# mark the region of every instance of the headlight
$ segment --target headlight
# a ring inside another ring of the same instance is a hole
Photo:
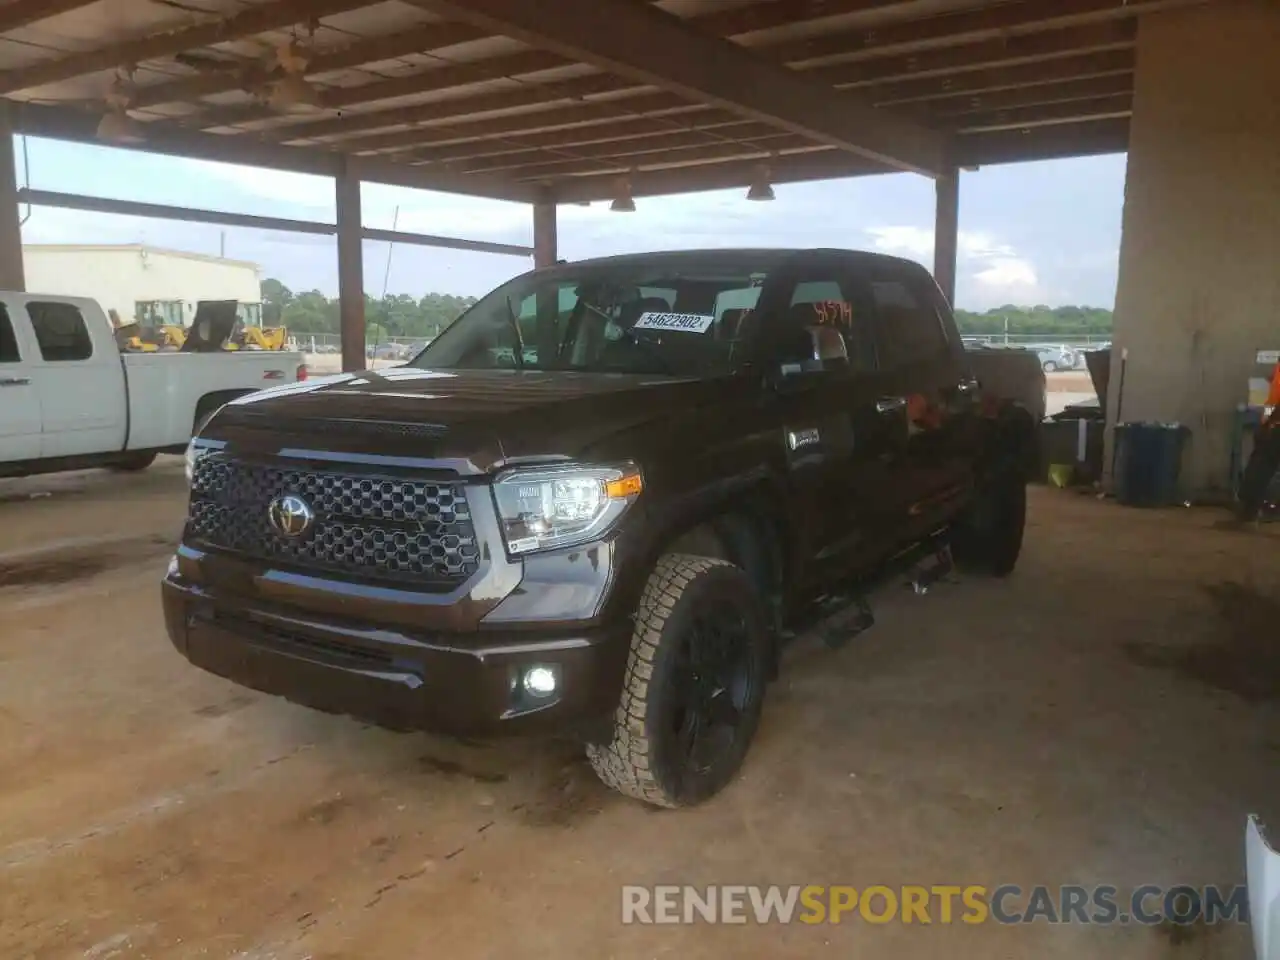
[[[194,470],[199,459],[209,452],[209,447],[198,443],[194,438],[188,445],[185,452],[185,473],[187,482],[190,487],[193,480]]]
[[[507,549],[514,556],[581,543],[600,537],[614,525],[644,488],[640,471],[632,465],[625,464],[613,467],[577,465],[545,468],[518,468],[500,476],[494,486],[494,495]]]

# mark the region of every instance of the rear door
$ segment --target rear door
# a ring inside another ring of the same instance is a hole
[[[0,463],[37,459],[40,455],[41,435],[41,415],[39,399],[31,379],[28,360],[32,347],[21,335],[24,331],[14,323],[5,304],[0,303]]]
[[[884,393],[881,405],[907,435],[895,485],[902,540],[914,540],[950,517],[971,488],[973,460],[963,439],[977,385],[967,371],[962,345],[933,278],[918,264],[884,259],[869,264],[869,287]]]
[[[126,401],[123,368],[114,341],[104,330],[95,338],[89,327],[90,320],[75,303],[30,298],[24,302],[35,347],[29,374],[39,399],[42,423],[41,458],[50,458],[120,451],[123,446],[126,427]],[[156,402],[165,403],[168,398],[156,397]]]

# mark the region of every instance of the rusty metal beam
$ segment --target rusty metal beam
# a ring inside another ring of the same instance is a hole
[[[548,17],[544,9],[525,0],[410,0],[415,5],[451,19],[489,29],[565,56],[700,102],[711,104],[891,166],[932,175],[945,170],[945,138],[926,128],[879,111],[852,95],[836,98],[828,88],[780,66],[766,62],[730,41],[702,34],[656,7],[624,0],[557,0],[554,17]]]
[[[953,118],[944,125],[963,135],[1006,130],[1022,130],[1062,124],[1075,124],[1104,120],[1126,118],[1132,115],[1133,103],[1132,92],[1111,96],[1018,108],[1003,109],[992,112],[965,114]]]
[[[276,2],[250,8],[230,16],[214,17],[195,25],[169,30],[82,53],[75,54],[0,73],[0,95],[42,86],[76,77],[171,56],[175,54],[289,26],[310,19],[323,17],[369,5],[371,0],[281,0]]]
[[[784,131],[775,133],[751,142],[710,145],[703,144],[671,149],[655,153],[571,161],[548,162],[504,170],[503,176],[521,182],[551,183],[561,177],[610,173],[618,174],[639,170],[655,169],[745,158],[770,159],[778,155],[824,151],[835,148],[807,143]]]
[[[867,45],[865,28],[831,31],[821,36],[788,42],[772,47],[768,56],[787,62],[798,63],[840,57],[847,61],[895,53],[906,53],[983,41],[1001,41],[1011,37],[1137,16],[1163,9],[1196,4],[1204,0],[1016,0],[1002,5],[941,15],[921,20],[883,25],[874,31],[874,44]]]
[[[545,149],[531,149],[505,154],[449,163],[448,169],[469,173],[491,173],[525,167],[531,164],[545,164],[607,158],[629,157],[688,148],[731,145],[748,145],[753,141],[780,137],[794,141],[794,135],[780,132],[772,125],[738,119],[735,123],[712,129],[674,132],[668,131],[654,135],[592,144],[576,144]]]
[[[73,10],[91,5],[96,0],[11,0],[0,8],[0,34],[7,33],[29,25]]]
[[[418,53],[425,53],[480,39],[486,35],[483,31],[467,25],[436,22],[395,34],[356,41],[317,52],[310,61],[306,74],[311,76],[399,58]],[[226,69],[154,84],[140,89],[134,98],[134,107],[141,108],[162,104],[196,100],[203,97],[231,91],[268,80],[269,71],[260,63],[248,62]]]
[[[290,147],[262,142],[246,136],[223,136],[197,133],[160,122],[144,124],[145,141],[137,144],[115,145],[125,149],[334,177],[344,161],[344,155],[331,151]],[[479,176],[462,176],[443,170],[392,163],[374,158],[351,158],[350,165],[364,180],[424,189],[531,203],[539,195],[528,187],[502,179]],[[105,146],[97,137],[98,115],[62,107],[10,103],[14,131],[35,136]]]

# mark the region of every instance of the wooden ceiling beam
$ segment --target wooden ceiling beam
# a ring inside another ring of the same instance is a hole
[[[807,73],[825,82],[846,86],[866,86],[911,78],[942,75],[979,69],[989,64],[1019,64],[1067,57],[1080,51],[1132,49],[1137,32],[1134,21],[1111,21],[1100,24],[1050,31],[1042,35],[1030,35],[908,55],[897,55],[851,64],[817,68]],[[344,129],[344,118],[310,121],[300,116],[287,127],[272,128],[263,134],[275,139],[277,130],[307,129],[308,135],[325,136],[347,132],[356,133],[377,129],[377,118],[386,118],[383,127],[398,125],[403,109],[414,114],[416,107],[397,109],[385,109],[349,117],[351,126]],[[576,95],[590,95],[580,88],[590,84],[589,94],[634,89],[637,85],[619,77],[600,76],[581,79]],[[512,107],[530,106],[541,101],[535,89],[510,93]],[[479,95],[488,99],[476,103],[477,112],[505,107],[491,106],[505,95]],[[687,99],[663,92],[673,107],[688,103]],[[436,115],[429,105],[423,115],[423,122],[432,122]],[[416,145],[419,141],[412,133],[398,145]],[[562,98],[559,89],[549,88],[547,100]],[[461,98],[454,103],[454,116],[463,119],[456,109],[469,101]],[[754,49],[759,56],[769,56],[768,47]],[[769,0],[762,6],[774,6],[784,0]],[[583,104],[582,109],[602,109]]]
[[[519,182],[546,185],[558,178],[579,175],[611,174],[615,176],[646,170],[738,159],[755,159],[759,162],[769,160],[785,151],[804,153],[837,149],[826,146],[806,143],[788,132],[776,132],[769,137],[746,143],[710,145],[705,144],[668,150],[659,153],[535,164],[506,170],[501,176]]]
[[[668,131],[632,139],[614,140],[591,144],[578,144],[547,149],[531,149],[509,154],[445,163],[447,169],[470,173],[498,173],[535,164],[572,163],[590,159],[629,157],[686,149],[731,145],[746,146],[755,141],[781,137],[794,140],[794,135],[779,132],[768,124],[738,119],[735,123],[716,128],[704,130]]]
[[[321,110],[337,111],[363,103],[384,101],[543,71],[564,65],[563,58],[543,51],[529,50],[507,56],[437,67],[407,76],[390,78],[350,87],[332,87],[321,89],[319,96]],[[193,120],[203,129],[232,126],[276,117],[280,114],[270,107],[257,103],[240,106],[216,107],[203,111]]]
[[[0,34],[8,33],[37,22],[90,5],[97,0],[11,0],[0,8]]]
[[[57,58],[0,73],[0,95],[38,87],[73,78],[167,57],[183,52],[287,27],[302,22],[368,6],[372,0],[280,0],[246,9],[233,15],[209,19],[191,26],[172,29],[90,51]]]
[[[1111,51],[986,70],[969,70],[959,74],[910,79],[868,87],[866,92],[878,106],[973,95],[1028,86],[1061,85],[1079,79],[1128,76],[1134,68],[1134,59],[1132,50]],[[495,119],[448,128],[430,127],[339,141],[346,151],[411,150],[444,140],[501,138],[516,141],[546,128],[586,119],[608,121],[610,137],[615,129],[622,140],[632,125],[647,129],[637,116],[619,117],[615,108],[603,103],[540,112],[532,115]],[[697,105],[680,107],[682,100],[666,93],[621,101],[637,113],[639,108],[680,110],[667,125],[684,122],[675,118],[696,111],[723,118],[727,112]],[[580,136],[579,131],[571,129],[534,134],[533,146],[553,146],[559,143],[571,143]],[[445,150],[443,157],[459,158],[505,152],[501,146],[486,145],[480,148],[460,146]],[[432,159],[431,146],[426,146],[421,159]],[[581,132],[591,138],[590,129]]]
[[[1075,101],[1122,95],[1131,95],[1133,91],[1133,79],[1132,74],[1092,78],[1056,84],[1039,85],[1025,88],[999,90],[972,94],[958,93],[935,99],[915,101],[911,106],[932,117],[961,117],[967,114],[988,113],[994,111],[1040,107]]]
[[[467,25],[436,22],[394,34],[359,40],[319,51],[312,57],[306,72],[308,76],[343,70],[420,53],[426,53],[483,38],[486,32]],[[135,107],[142,108],[162,104],[196,100],[203,97],[240,89],[247,84],[264,81],[270,73],[260,63],[243,63],[231,66],[225,71],[216,71],[150,85],[139,90],[133,101]]]
[[[839,57],[848,62],[875,56],[913,52],[985,41],[1006,41],[1012,37],[1120,19],[1132,18],[1145,13],[1203,2],[1199,0],[1016,0],[995,6],[944,14],[923,19],[881,25],[874,30],[874,43],[867,43],[867,29],[832,30],[819,37],[802,39],[771,46],[769,57],[791,63],[799,63]]]
[[[555,16],[547,16],[544,8],[525,0],[410,0],[413,4],[451,20],[470,23],[642,83],[774,125],[780,129],[903,169],[936,176],[947,169],[945,138],[927,128],[875,109],[852,94],[837,97],[830,89],[777,64],[772,65],[731,41],[701,33],[656,7],[627,0],[556,0]]]
[[[262,142],[249,137],[230,137],[194,132],[160,121],[143,124],[145,139],[137,144],[112,144],[124,149],[325,176],[337,176],[345,157],[333,151],[297,148]],[[375,158],[348,158],[348,164],[364,180],[430,190],[524,202],[535,202],[542,197],[541,192],[503,178],[461,175],[443,169],[396,164]],[[64,107],[8,102],[9,115],[15,131],[33,136],[104,146],[96,134],[100,115]]]
[[[589,76],[565,81],[525,84],[521,88],[434,101],[422,104],[351,113],[336,117],[302,122],[303,118],[289,118],[297,121],[256,131],[265,138],[285,142],[292,142],[375,131],[415,124],[465,122],[485,114],[528,107],[548,109],[577,102],[585,104],[585,97],[613,91],[615,79],[604,76]]]
[[[967,43],[959,46],[906,54],[879,55],[868,59],[807,68],[806,72],[838,88],[857,88],[908,79],[926,80],[934,77],[951,76],[977,70],[1039,66],[1047,68],[1058,61],[1127,52],[1131,58],[1136,42],[1136,20],[1120,20],[1035,34]]]
[[[1045,160],[1123,152],[1128,148],[1129,119],[1125,118],[1112,118],[1079,123],[969,134],[957,137],[953,154],[958,164],[965,167]]]
[[[422,126],[408,130],[338,141],[346,152],[413,151],[423,153],[422,160],[434,160],[433,150],[445,151],[440,159],[460,159],[523,148],[525,141],[538,146],[561,139],[589,142],[595,139],[625,138],[614,134],[637,128],[643,131],[654,125],[697,127],[702,117],[720,117],[731,123],[741,118],[700,105],[683,104],[677,107],[643,110],[650,97],[642,96],[627,101],[636,105],[625,115],[620,115],[616,107],[591,103],[511,117],[505,117],[462,124]],[[446,155],[451,151],[461,151],[452,157]]]
[[[1075,124],[1128,117],[1132,115],[1133,94],[1129,92],[1105,97],[982,112],[961,114],[949,118],[944,125],[960,134],[971,134],[1007,130],[1028,130],[1033,128],[1070,123]]]
[[[634,140],[647,137],[695,131],[715,130],[749,122],[725,111],[702,107],[686,113],[666,114],[654,117],[638,117],[608,122],[479,140],[470,140],[427,147],[405,153],[402,159],[420,162],[450,162],[487,157],[505,157],[515,153],[531,150],[561,149],[572,151],[585,146]]]
[[[746,189],[759,171],[760,159],[734,160],[667,169],[634,171],[624,176],[634,197],[681,194],[723,189]],[[830,150],[777,157],[768,161],[772,182],[776,184],[842,178],[895,172],[883,166],[845,152]],[[558,203],[575,203],[613,199],[618,191],[620,175],[615,172],[589,176],[581,176],[555,181],[549,190]]]

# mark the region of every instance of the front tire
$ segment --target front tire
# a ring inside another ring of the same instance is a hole
[[[690,806],[706,800],[727,785],[740,767],[759,722],[769,667],[770,640],[762,604],[746,572],[720,559],[670,553],[660,559],[646,585],[637,612],[629,659],[610,743],[587,745],[588,759],[602,781],[625,795],[662,807]]]
[[[952,556],[957,568],[965,572],[998,577],[1008,576],[1014,569],[1019,558],[1024,537],[1026,512],[1026,482],[1021,472],[1011,464],[987,480],[966,513],[957,523],[952,535]]]

